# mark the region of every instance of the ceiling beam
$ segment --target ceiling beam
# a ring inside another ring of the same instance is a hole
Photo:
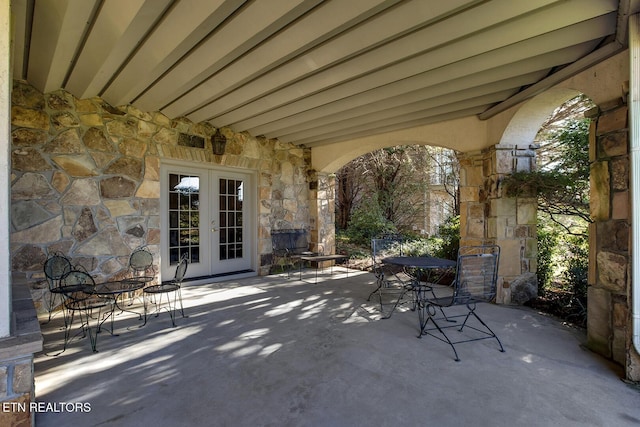
[[[99,1],[68,0],[38,2],[35,9],[33,19],[27,76],[29,83],[44,93],[54,91],[63,87],[70,65],[76,61],[77,53],[82,46],[82,41],[89,27]]]
[[[563,68],[557,72],[500,103],[490,108],[477,116],[482,120],[486,120],[546,90],[568,78],[573,76],[591,67],[624,50],[626,47],[616,41],[614,41],[584,57]]]

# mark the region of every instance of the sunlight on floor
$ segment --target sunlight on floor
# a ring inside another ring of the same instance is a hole
[[[144,341],[137,342],[124,351],[120,349],[113,350],[102,350],[98,353],[89,353],[86,348],[68,349],[63,355],[67,357],[79,352],[86,352],[85,356],[80,357],[75,364],[74,369],[69,369],[63,364],[40,373],[37,377],[37,387],[40,395],[45,395],[61,387],[80,376],[89,376],[124,365],[130,360],[132,354],[139,358],[156,353],[160,353],[166,348],[167,342],[175,343],[182,340],[186,340],[202,331],[202,326],[192,327],[183,327],[179,329],[168,329],[157,334],[146,337]],[[154,361],[172,356],[168,355],[154,358]]]
[[[277,306],[270,310],[265,312],[265,316],[274,317],[282,315],[291,312],[295,309],[303,304],[304,300],[300,299],[301,300],[296,300]]]

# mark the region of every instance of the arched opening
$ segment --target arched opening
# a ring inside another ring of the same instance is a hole
[[[388,234],[399,234],[414,246],[417,255],[430,255],[436,252],[442,256],[444,241],[440,237],[441,228],[452,223],[458,224],[459,206],[459,167],[455,151],[439,147],[413,144],[392,146],[372,151],[356,158],[339,169],[336,174],[336,215],[337,249],[349,255],[368,257],[371,239]],[[455,249],[447,247],[447,257],[455,257]],[[459,229],[455,228],[455,248],[459,239]]]
[[[594,103],[584,95],[579,95],[561,103],[542,123],[531,146],[535,154],[529,170],[517,170],[502,181],[503,193],[508,197],[535,197],[537,210],[536,220],[537,258],[536,267],[538,291],[536,295],[525,295],[516,288],[512,294],[512,302],[526,303],[580,327],[586,327],[587,313],[587,285],[589,254],[589,226],[592,222],[589,207],[589,185],[590,163],[589,137],[590,119],[585,117],[585,111],[593,111]]]

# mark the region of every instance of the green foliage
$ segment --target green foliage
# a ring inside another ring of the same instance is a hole
[[[585,230],[581,233],[573,234],[566,233],[564,228],[545,215],[540,214],[538,218],[538,262],[537,271],[540,297],[559,291],[568,293],[582,301],[586,301],[587,289],[588,259],[589,247],[588,243],[587,224],[583,222],[573,225],[574,228]]]
[[[563,278],[569,287],[571,292],[576,296],[586,300],[587,293],[588,273],[588,253],[589,255],[588,238],[586,235],[568,235],[565,244],[564,257],[566,265],[566,269],[563,273]]]
[[[556,266],[554,261],[557,250],[558,238],[559,235],[557,227],[546,225],[541,222],[539,217],[537,232],[537,247],[538,251],[537,264],[538,290],[539,295],[543,295],[545,289],[550,286],[553,276],[553,272]]]
[[[338,252],[349,255],[353,259],[361,259],[370,256],[370,239],[386,234],[394,234],[397,230],[388,222],[383,219],[381,212],[376,210],[374,204],[368,209],[364,206],[357,209],[347,230],[337,231],[336,242]],[[426,238],[418,236],[406,236],[403,245],[403,253],[408,256],[424,256],[428,255],[456,260],[460,237],[460,225],[459,216],[452,216],[440,228],[440,234]]]
[[[460,216],[456,215],[448,218],[439,228],[438,235],[434,237],[432,242],[433,248],[431,254],[436,257],[454,260],[457,259],[457,254],[460,244]]]
[[[433,255],[435,247],[433,238],[424,238],[416,237],[414,238],[410,238],[406,240],[403,245],[403,253],[407,256],[424,256]]]
[[[588,181],[589,177],[589,140],[588,135],[590,119],[574,120],[576,119],[565,122],[561,129],[550,132],[549,138],[556,148],[550,156],[549,154],[547,164],[541,169],[561,171],[566,175],[570,175],[575,179],[583,181]]]
[[[355,209],[351,216],[351,220],[345,233],[349,238],[352,243],[359,244],[368,245],[371,239],[384,234],[393,233],[397,232],[396,228],[390,221],[386,219],[379,205],[373,200],[367,200]]]
[[[360,243],[353,242],[346,231],[342,230],[336,230],[336,253],[347,255],[351,259],[362,259],[370,257],[370,250],[369,245],[364,245]]]

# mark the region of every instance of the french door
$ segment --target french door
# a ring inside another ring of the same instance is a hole
[[[187,277],[202,277],[239,272],[245,272],[254,268],[255,238],[253,233],[255,188],[253,174],[224,169],[205,169],[176,165],[162,165],[161,170],[161,211],[162,231],[161,236],[162,280],[168,280],[173,277],[177,264],[182,256],[187,256],[190,262],[187,271]]]

